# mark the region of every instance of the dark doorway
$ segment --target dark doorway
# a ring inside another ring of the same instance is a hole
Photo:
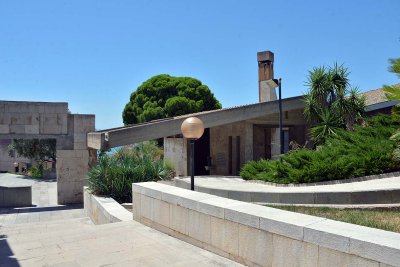
[[[209,164],[210,158],[209,160],[210,154],[210,133],[209,128],[206,128],[202,137],[195,142],[195,169],[194,174],[197,175],[209,175],[209,170],[206,170],[206,166],[210,165]],[[190,164],[190,161],[187,162]],[[190,167],[189,165],[189,169],[190,171]]]

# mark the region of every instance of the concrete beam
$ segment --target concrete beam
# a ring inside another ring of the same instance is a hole
[[[271,101],[269,102],[259,103],[243,106],[203,112],[159,120],[152,121],[145,123],[124,127],[105,130],[96,132],[88,133],[88,147],[93,149],[106,150],[111,148],[164,137],[179,134],[181,133],[180,126],[185,119],[191,116],[195,116],[199,118],[203,121],[206,128],[213,127],[246,120],[273,114],[278,112],[278,101]],[[283,99],[282,107],[283,111],[287,111],[304,108],[303,96]]]

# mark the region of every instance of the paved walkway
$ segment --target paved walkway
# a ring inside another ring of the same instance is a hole
[[[92,225],[88,218],[61,220],[44,223],[32,223],[8,226],[0,226],[0,266],[6,266],[10,267],[17,266],[66,266],[70,267],[81,266],[174,266],[243,266],[232,261],[157,231],[134,221],[116,223],[101,225]]]
[[[102,225],[93,225],[90,219],[85,216],[81,205],[75,206],[67,206],[57,205],[56,198],[56,182],[29,178],[7,174],[0,174],[0,179],[11,179],[16,183],[32,182],[33,207],[0,209],[0,267],[33,266],[64,266],[68,267],[83,266],[146,266],[152,267],[166,266],[243,266],[232,261],[157,231],[134,221],[124,222]]]
[[[3,173],[0,176],[0,183],[5,182],[9,184],[13,183],[17,185],[20,184],[28,184],[32,186],[32,207],[10,208],[0,208],[0,225],[8,225],[29,223],[36,222],[44,222],[68,219],[80,218],[85,217],[82,205],[57,205],[57,184],[55,180],[35,179],[25,176]]]
[[[57,183],[55,179],[32,178],[27,176],[11,174],[7,173],[0,173],[0,184],[5,181],[7,184],[26,185],[32,185],[32,204],[37,207],[42,207],[57,206]]]

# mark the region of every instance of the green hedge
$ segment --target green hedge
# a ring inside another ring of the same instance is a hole
[[[103,195],[111,197],[121,203],[128,202],[132,202],[132,183],[170,179],[173,175],[173,169],[169,164],[165,164],[161,157],[161,153],[154,143],[143,143],[131,148],[125,148],[120,150],[114,154],[104,154],[100,156],[97,165],[90,170],[88,176],[88,185],[90,190],[97,195]]]
[[[251,161],[244,165],[240,174],[245,180],[260,180],[278,183],[306,183],[357,177],[395,171],[400,169],[399,161],[393,158],[393,152],[396,147],[396,142],[389,139],[399,127],[398,123],[392,120],[391,116],[383,115],[379,115],[367,120],[365,126],[356,126],[354,131],[339,130],[336,136],[328,139],[325,145],[319,147],[315,150],[305,149],[301,149],[292,151],[288,154],[284,155],[278,160],[269,160]]]

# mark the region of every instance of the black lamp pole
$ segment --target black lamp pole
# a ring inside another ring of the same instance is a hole
[[[280,140],[280,153],[283,154],[284,154],[284,136],[282,126],[282,105],[281,88],[281,79],[280,77],[278,81],[279,91],[279,122]]]
[[[194,160],[194,149],[195,139],[190,139],[190,157],[191,173],[191,190],[194,191]]]

